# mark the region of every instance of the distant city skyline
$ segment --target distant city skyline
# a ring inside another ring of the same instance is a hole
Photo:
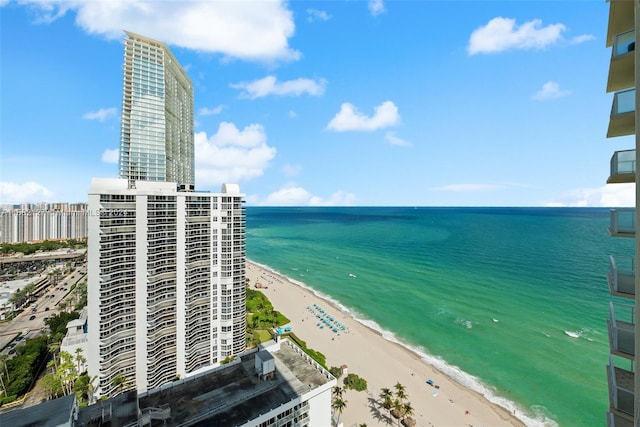
[[[556,206],[634,206],[634,185],[606,185],[612,152],[634,147],[632,138],[605,139],[612,96],[605,93],[610,51],[604,46],[608,7],[606,1],[548,2],[479,1],[369,2],[259,2],[247,7],[247,2],[129,2],[125,5],[99,1],[82,3],[2,0],[0,20],[2,40],[2,116],[0,120],[0,205],[43,202],[86,202],[92,176],[118,177],[124,29],[167,43],[192,80],[195,93],[195,188],[217,192],[222,183],[239,183],[249,205]]]

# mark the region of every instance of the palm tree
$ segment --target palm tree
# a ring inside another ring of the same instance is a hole
[[[411,417],[415,412],[413,408],[409,402],[407,402],[403,405],[402,412],[404,416],[403,417],[403,421],[406,421],[404,425],[414,425],[415,423],[415,419],[414,421]]]
[[[341,386],[334,386],[332,390],[332,394],[334,399],[342,399],[345,389],[340,387]]]
[[[78,347],[75,352],[76,353],[75,358],[75,359],[77,363],[77,373],[80,374],[80,365],[82,362],[83,364],[85,360],[83,356],[82,355],[82,348]]]
[[[336,411],[338,415],[337,422],[338,425],[339,423],[340,415],[341,415],[343,411],[346,407],[347,401],[342,399],[336,398],[338,399],[334,399],[331,406]]]
[[[382,388],[379,396],[383,401],[383,407],[387,409],[391,408],[393,401],[392,402],[393,395],[390,389],[388,388]]]
[[[1,362],[3,366],[6,374],[7,381],[11,381],[9,373],[7,366],[8,355],[6,354],[0,354],[0,364]],[[4,373],[0,373],[0,377],[4,376],[2,374]]]
[[[406,389],[405,386],[398,382],[397,382],[394,387],[396,390],[395,394],[398,399],[403,400],[409,397],[406,393]]]
[[[112,385],[115,387],[118,392],[118,395],[123,390],[126,380],[121,374],[120,374],[115,377],[114,377],[112,381]]]

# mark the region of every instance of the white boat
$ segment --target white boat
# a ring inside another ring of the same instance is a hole
[[[349,277],[355,278],[357,277],[356,275],[352,273],[348,273]]]
[[[576,332],[570,331],[566,331],[565,329],[564,333],[568,336],[572,338],[579,338],[580,336],[580,334]]]

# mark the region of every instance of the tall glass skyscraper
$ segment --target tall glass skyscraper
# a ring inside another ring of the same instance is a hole
[[[190,78],[164,43],[126,31],[125,50],[120,155],[120,177],[128,179],[131,185],[137,180],[176,182],[180,190],[194,190],[194,113],[193,88]]]

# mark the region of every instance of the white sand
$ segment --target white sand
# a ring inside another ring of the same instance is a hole
[[[327,367],[347,365],[349,373],[354,373],[367,380],[368,390],[364,392],[349,391],[344,395],[347,405],[340,417],[345,427],[358,426],[365,423],[368,427],[398,425],[398,421],[390,416],[389,411],[381,407],[379,395],[382,388],[394,389],[394,385],[399,382],[405,386],[408,400],[415,411],[414,418],[419,426],[522,426],[526,425],[505,409],[490,402],[483,396],[463,386],[421,360],[418,355],[399,345],[384,339],[380,334],[356,321],[310,291],[251,262],[247,262],[247,274],[251,288],[259,287],[272,303],[275,309],[281,312],[291,320],[292,331],[311,348],[325,354]],[[335,333],[327,328],[321,329],[317,326],[318,320],[308,307],[318,305],[346,327],[348,332]],[[438,389],[426,383],[426,379],[432,379]],[[342,378],[337,381],[342,386]]]

